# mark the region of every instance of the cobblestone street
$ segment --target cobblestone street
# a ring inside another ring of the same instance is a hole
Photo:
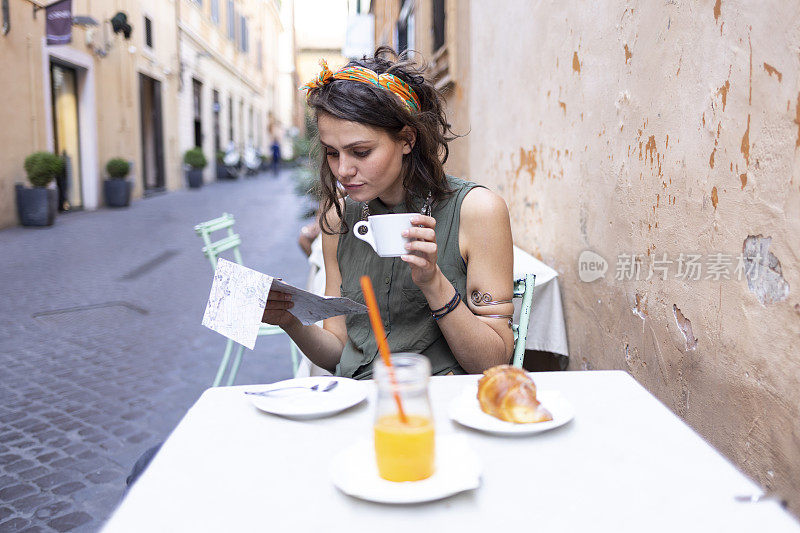
[[[212,278],[211,266],[200,250],[202,243],[193,230],[194,224],[230,212],[236,217],[245,265],[278,276],[295,285],[305,286],[307,263],[295,240],[309,204],[295,195],[291,170],[284,170],[277,179],[267,174],[235,181],[208,184],[200,190],[181,190],[136,201],[127,209],[69,213],[58,217],[54,227],[43,229],[15,227],[0,232],[4,287],[0,301],[0,531],[97,531],[122,497],[128,472],[141,453],[163,440],[212,380],[226,343],[224,338],[200,325]],[[246,353],[236,383],[266,383],[291,377],[291,364],[286,336],[260,337],[256,351]]]

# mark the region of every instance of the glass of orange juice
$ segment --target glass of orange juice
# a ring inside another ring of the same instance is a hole
[[[379,357],[374,364],[374,376],[377,387],[377,397],[374,428],[375,451],[379,475],[386,480],[398,482],[422,480],[432,476],[435,466],[435,445],[434,426],[428,391],[428,384],[431,373],[430,361],[424,356],[406,353],[392,354],[395,382],[391,380],[389,370]],[[406,420],[401,418],[397,405],[396,394],[400,398]]]

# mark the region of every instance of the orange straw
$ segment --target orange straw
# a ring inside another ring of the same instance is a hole
[[[400,396],[398,392],[398,387],[385,332],[371,281],[369,277],[365,275],[360,278],[362,289],[368,309],[369,316],[374,333],[376,337],[378,348],[385,366],[387,367],[394,396],[398,409],[399,417],[402,423],[407,424],[408,420],[403,408]]]

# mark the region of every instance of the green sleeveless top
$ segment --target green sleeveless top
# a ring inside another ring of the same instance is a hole
[[[372,281],[391,353],[408,352],[423,354],[430,359],[433,375],[466,374],[457,362],[431,313],[425,296],[412,280],[410,266],[399,258],[383,258],[377,255],[370,245],[354,236],[352,227],[360,220],[362,204],[345,198],[344,221],[349,232],[339,235],[337,258],[342,280],[341,295],[364,304],[360,281],[362,275],[369,275]],[[436,220],[437,263],[445,276],[464,298],[466,292],[466,265],[460,254],[459,243],[460,208],[464,197],[477,184],[458,178],[447,176],[448,183],[454,194],[433,206],[432,215]],[[347,341],[334,375],[365,379],[372,378],[372,363],[379,353],[367,314],[346,315]],[[419,211],[402,203],[390,209],[378,199],[369,202],[370,215]]]

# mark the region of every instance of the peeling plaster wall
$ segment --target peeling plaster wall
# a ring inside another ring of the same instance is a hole
[[[795,514],[800,514],[800,272],[800,6],[797,2],[712,0],[662,2],[609,0],[599,2],[510,0],[471,3],[469,176],[499,191],[510,205],[515,242],[560,271],[571,352],[570,369],[625,369],[755,480],[787,497]],[[745,252],[744,266],[758,263],[770,275],[757,279],[705,280],[676,278],[677,263],[671,266],[664,281],[659,273],[645,280],[652,258],[676,260],[680,254],[700,253],[704,262],[717,252],[734,258]],[[586,249],[600,254],[610,264],[606,276],[591,283],[579,281],[578,257]],[[615,280],[619,253],[639,256],[643,270],[640,279]]]

